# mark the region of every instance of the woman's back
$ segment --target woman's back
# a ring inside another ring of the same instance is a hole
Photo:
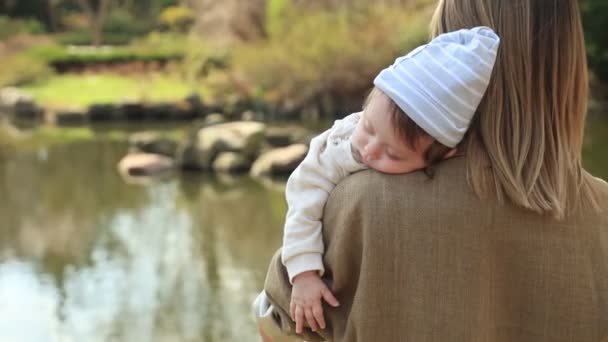
[[[331,326],[327,338],[338,341],[599,341],[608,335],[608,184],[594,179],[602,211],[578,212],[561,221],[516,207],[478,199],[466,182],[465,158],[459,157],[442,163],[433,180],[428,180],[422,172],[400,176],[390,176],[372,172],[361,172],[341,183],[331,197],[325,210],[326,273],[331,289],[341,301],[341,308],[326,310]],[[265,287],[269,297],[282,308],[288,298],[289,285],[278,267],[272,267]]]
[[[588,94],[588,84],[584,37],[577,0],[543,1],[521,0],[439,0],[431,28],[434,35],[480,25],[492,28],[502,39],[490,84],[459,149],[464,156],[441,162],[434,179],[430,180],[421,172],[402,176],[389,176],[367,171],[352,176],[338,185],[326,206],[324,224],[326,276],[332,290],[342,304],[340,309],[326,309],[331,328],[327,337],[337,341],[591,341],[608,340],[608,184],[584,173],[581,154]],[[289,285],[279,264],[272,263],[266,285],[268,295],[278,308],[288,308]]]

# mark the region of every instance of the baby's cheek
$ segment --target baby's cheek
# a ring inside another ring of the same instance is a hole
[[[361,148],[363,145],[363,139],[360,133],[359,135],[358,132],[355,132],[352,137],[352,143],[356,149],[361,150]]]

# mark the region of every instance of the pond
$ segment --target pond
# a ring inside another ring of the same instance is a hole
[[[281,184],[264,184],[244,176],[232,177],[185,173],[144,185],[125,182],[116,171],[116,164],[127,151],[125,140],[96,134],[91,138],[69,143],[43,142],[15,144],[0,140],[0,253],[0,341],[258,341],[249,310],[251,301],[262,286],[268,261],[280,244],[283,218],[286,211]],[[585,145],[585,165],[594,174],[608,179],[608,118],[591,117]]]

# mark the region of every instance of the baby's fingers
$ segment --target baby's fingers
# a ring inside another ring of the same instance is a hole
[[[321,329],[325,329],[326,326],[324,318],[322,306],[319,302],[318,304],[314,305],[312,311],[313,314],[316,321]]]
[[[307,308],[306,307],[305,312],[306,319],[312,331],[317,331],[318,329],[318,327],[314,316],[311,308]]]
[[[296,333],[301,334],[303,330],[304,317],[304,313],[302,307],[297,305],[296,304],[295,311]]]
[[[332,306],[335,307],[339,306],[339,302],[327,287],[325,287],[321,292],[324,300]]]

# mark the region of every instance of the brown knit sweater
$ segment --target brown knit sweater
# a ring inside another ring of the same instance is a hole
[[[331,195],[324,214],[325,272],[324,279],[342,304],[339,308],[324,307],[328,327],[320,336],[309,331],[306,340],[385,342],[390,341],[474,341],[485,342],[598,341],[608,337],[608,185],[599,179],[593,180],[600,197],[601,212],[581,211],[562,221],[491,201],[481,201],[472,192],[466,182],[465,157],[444,161],[431,181],[421,172],[397,176],[383,175],[373,171],[359,172],[342,181]],[[271,263],[265,285],[265,289],[286,331],[292,331],[293,326],[287,315],[291,288],[278,251]]]

